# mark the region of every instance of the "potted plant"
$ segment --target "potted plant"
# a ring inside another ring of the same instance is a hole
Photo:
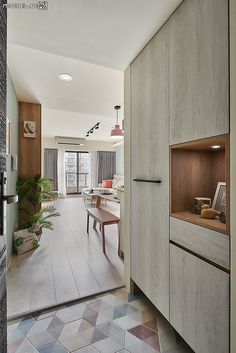
[[[33,177],[23,178],[19,178],[17,184],[18,200],[20,215],[20,228],[27,228],[32,227],[37,236],[41,237],[42,229],[44,228],[48,229],[53,230],[53,226],[51,218],[61,215],[56,209],[55,205],[49,205],[41,206],[44,201],[54,200],[56,197],[56,193],[54,192],[53,183],[51,179],[37,175],[38,176]]]

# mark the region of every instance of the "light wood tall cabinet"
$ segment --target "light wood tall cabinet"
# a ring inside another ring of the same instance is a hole
[[[193,349],[197,353],[229,353],[229,274],[209,264],[172,244],[170,250],[171,265],[170,280],[170,322],[173,326]]]
[[[164,26],[138,56],[131,65],[131,125],[130,129],[131,137],[131,278],[157,307],[165,317],[169,318],[169,201],[168,197],[169,183],[169,66],[169,31],[168,26]],[[141,179],[144,181],[134,181],[134,179]],[[162,183],[155,183],[158,179]]]
[[[179,7],[171,17],[169,21],[170,29],[170,144],[174,144],[227,133],[229,132],[229,91],[228,38],[228,0],[185,0]]]
[[[228,191],[229,181],[229,123],[228,0],[184,0],[167,22],[130,65],[130,168],[131,182],[130,186],[131,268],[131,278],[170,322],[196,353],[229,353],[229,291],[230,273],[229,264],[230,232]],[[218,182],[226,182],[226,225],[217,220],[206,220],[193,212],[194,198],[198,196],[209,197],[213,200]],[[220,145],[219,149],[213,152],[212,145]],[[169,183],[169,164],[171,178]]]

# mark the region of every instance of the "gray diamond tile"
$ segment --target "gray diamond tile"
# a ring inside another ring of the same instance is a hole
[[[90,344],[93,335],[94,327],[84,320],[77,320],[79,321],[74,321],[69,323],[65,325],[58,340],[66,349],[70,352],[77,350]]]
[[[27,339],[24,339],[16,351],[16,353],[38,353],[38,352],[35,348]]]
[[[38,348],[38,352],[41,353],[68,353],[66,349],[57,342],[53,342],[55,343],[51,343],[42,347]]]
[[[55,342],[58,338],[62,330],[64,325],[61,320],[55,317],[51,317],[49,318],[40,320],[35,322],[34,326],[32,327],[27,336],[28,340],[37,348],[50,343]]]
[[[72,353],[99,353],[93,346],[89,345],[89,346],[82,348]]]
[[[93,348],[94,347],[101,353],[113,353],[117,352],[123,348],[123,347],[109,337],[105,339],[100,341],[93,344]]]
[[[57,311],[56,316],[65,323],[67,323],[78,320],[83,318],[84,312],[86,308],[86,306],[84,303],[80,303],[82,304],[79,304],[71,306],[61,309]]]

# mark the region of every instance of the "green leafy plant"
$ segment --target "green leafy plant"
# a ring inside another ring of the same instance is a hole
[[[18,200],[20,214],[21,224],[21,228],[38,225],[40,228],[44,228],[48,229],[53,230],[53,226],[51,218],[54,217],[59,216],[60,214],[54,205],[47,205],[42,207],[42,203],[49,200],[53,200],[57,197],[54,191],[53,183],[51,179],[37,175],[38,176],[26,178],[19,178],[17,184]]]

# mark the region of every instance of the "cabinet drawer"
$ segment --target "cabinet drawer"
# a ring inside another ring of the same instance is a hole
[[[230,239],[228,235],[217,232],[185,221],[172,217],[170,217],[170,239],[176,243],[217,264],[224,267],[224,268],[229,269],[229,241]]]
[[[229,275],[226,273],[181,249],[171,243],[170,250],[170,322],[196,353],[225,353],[229,352]]]

